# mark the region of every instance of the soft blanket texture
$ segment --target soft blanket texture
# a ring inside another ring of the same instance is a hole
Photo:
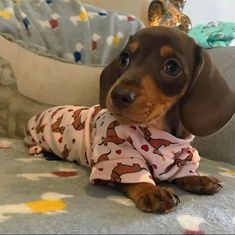
[[[0,33],[8,34],[19,40],[23,41],[24,46],[30,49],[35,49],[42,53],[54,55],[54,57],[63,58],[68,61],[76,63],[89,64],[106,64],[119,53],[130,36],[145,26],[143,23],[135,17],[126,13],[114,11],[107,11],[90,5],[84,4],[78,0],[74,1],[64,0],[19,0],[15,1],[11,0],[0,1]]]
[[[89,183],[89,172],[87,169],[72,163],[61,161],[48,161],[43,157],[37,157],[29,156],[21,140],[0,138],[0,154],[1,158],[0,171],[0,233],[34,234],[39,233],[49,234],[50,233],[68,234],[77,233],[113,234],[117,233],[128,234],[192,234],[192,230],[196,234],[234,234],[235,228],[235,206],[233,202],[235,197],[234,186],[235,188],[234,174],[235,170],[234,166],[220,162],[208,160],[203,158],[200,165],[199,170],[202,174],[213,175],[221,180],[223,187],[222,191],[215,195],[211,196],[199,196],[190,194],[177,189],[176,191],[181,201],[174,211],[163,215],[159,215],[144,213],[137,209],[132,202],[116,190],[106,186],[96,186]],[[54,160],[48,156],[48,160]]]
[[[235,44],[235,23],[231,22],[210,22],[204,25],[202,24],[199,24],[195,26],[190,30],[188,34],[197,41],[198,44],[205,48],[223,47],[234,46]]]

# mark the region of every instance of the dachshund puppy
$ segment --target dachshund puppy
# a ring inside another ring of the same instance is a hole
[[[185,33],[178,30],[159,26],[144,29],[131,37],[125,48],[115,60],[105,68],[101,76],[100,83],[100,103],[103,108],[107,107],[110,112],[114,114],[118,121],[123,124],[134,125],[142,123],[153,128],[164,130],[178,138],[184,139],[191,134],[198,136],[206,136],[214,133],[220,129],[231,119],[235,112],[235,96],[228,86],[225,81],[205,50],[198,45]],[[149,183],[137,183],[135,184],[124,184],[120,185],[121,189],[132,199],[141,210],[151,212],[165,212],[170,210],[175,207],[178,201],[176,200],[172,189],[155,186]],[[174,179],[174,182],[186,191],[197,194],[207,194],[209,195],[217,193],[221,188],[218,180],[212,177],[194,175]]]
[[[200,159],[198,152],[191,145],[194,135],[201,136],[209,135],[221,129],[232,117],[235,111],[235,97],[205,51],[201,48],[186,34],[178,30],[165,27],[150,27],[142,30],[132,36],[124,49],[118,57],[103,70],[100,80],[100,104],[91,107],[67,106],[53,107],[34,116],[27,123],[25,142],[30,148],[30,153],[34,154],[43,151],[49,151],[66,160],[74,161],[91,168],[90,180],[95,183],[112,183],[127,194],[142,211],[163,213],[170,211],[178,204],[179,200],[172,189],[158,186],[157,181],[165,181],[174,182],[187,191],[198,194],[215,194],[222,188],[218,180],[212,177],[199,176],[197,172]]]

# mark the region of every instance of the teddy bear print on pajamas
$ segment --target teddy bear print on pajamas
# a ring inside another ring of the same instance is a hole
[[[27,122],[25,142],[31,149],[31,153],[43,151],[48,151],[53,153],[60,157],[69,161],[75,161],[80,164],[91,168],[90,181],[96,183],[104,182],[121,183],[133,183],[148,182],[154,184],[156,180],[167,181],[186,176],[198,175],[197,170],[199,165],[200,157],[197,151],[191,145],[194,136],[190,135],[185,139],[179,139],[164,131],[158,130],[152,127],[146,127],[143,125],[121,125],[112,114],[105,109],[101,109],[99,104],[91,107],[69,106],[61,106],[53,107],[33,117]]]

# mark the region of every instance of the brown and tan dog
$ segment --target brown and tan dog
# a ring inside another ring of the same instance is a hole
[[[103,108],[107,107],[110,112],[113,113],[121,124],[137,124],[141,123],[154,125],[156,128],[167,131],[179,138],[184,138],[190,133],[197,136],[206,136],[216,132],[220,129],[231,119],[235,112],[235,97],[234,92],[232,92],[205,50],[196,44],[187,34],[175,29],[164,27],[152,27],[141,30],[130,39],[125,48],[119,56],[103,70],[100,80],[100,103]],[[149,212],[167,212],[174,208],[178,202],[177,197],[172,189],[153,185],[148,183],[139,183],[137,184],[122,184],[118,185],[136,204],[141,210]],[[212,177],[202,176],[191,176],[189,177],[179,178],[173,181],[183,189],[192,193],[209,195],[217,193],[221,188],[218,180]]]

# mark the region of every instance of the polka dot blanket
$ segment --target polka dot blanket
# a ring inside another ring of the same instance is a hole
[[[15,40],[19,42],[29,49],[33,50],[60,58],[70,62],[84,64],[94,64],[103,65],[109,63],[114,57],[118,55],[126,43],[130,36],[145,26],[144,24],[134,16],[124,12],[113,11],[109,11],[95,7],[91,5],[87,5],[77,0],[5,0],[0,2],[0,34],[11,36]]]
[[[141,212],[135,206],[132,201],[112,187],[92,184],[89,181],[89,170],[74,163],[62,161],[51,155],[29,156],[28,151],[21,140],[0,138],[0,156],[1,160],[0,169],[0,234],[23,234],[87,234],[91,233],[100,234],[196,234],[235,234],[235,207],[234,203],[235,193],[235,166],[202,158],[198,171],[203,175],[213,175],[221,180],[223,187],[222,191],[212,196],[202,196],[194,195],[184,192],[172,185],[181,201],[173,212],[160,215]]]

